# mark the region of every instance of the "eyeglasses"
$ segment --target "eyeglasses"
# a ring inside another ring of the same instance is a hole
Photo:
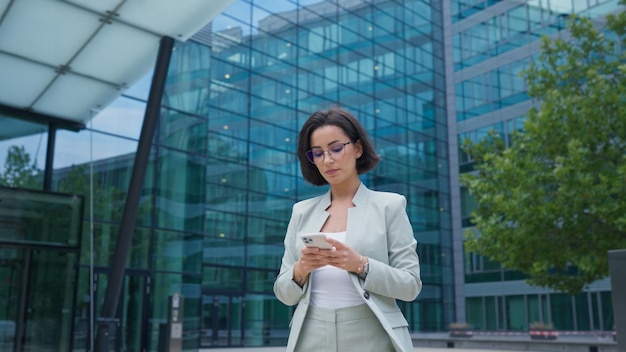
[[[345,146],[352,143],[350,142],[343,143],[339,142],[329,146],[329,147],[325,152],[323,149],[319,148],[307,151],[306,154],[308,159],[311,163],[318,164],[323,162],[325,153],[327,153],[333,160],[337,160],[342,158],[345,154]]]

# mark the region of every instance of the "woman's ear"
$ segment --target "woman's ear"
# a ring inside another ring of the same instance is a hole
[[[362,155],[363,153],[363,147],[361,141],[362,140],[357,140],[354,144],[355,148],[355,152],[358,160]]]

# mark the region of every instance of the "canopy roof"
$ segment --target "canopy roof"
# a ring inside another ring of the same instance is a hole
[[[166,36],[185,41],[219,14],[235,0],[0,0],[0,130],[4,129],[3,115],[31,115],[50,118],[81,125],[93,115],[92,111],[101,109],[113,101],[127,88],[147,73],[154,65],[161,37]]]

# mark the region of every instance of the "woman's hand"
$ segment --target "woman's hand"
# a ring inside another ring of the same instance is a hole
[[[294,267],[294,280],[301,286],[305,283],[312,271],[326,265],[330,265],[344,270],[358,274],[362,272],[364,265],[368,259],[357,253],[355,250],[341,242],[327,237],[326,241],[330,243],[334,248],[330,250],[317,248],[313,247],[304,247],[301,251],[300,259],[296,263]]]
[[[333,250],[320,250],[318,255],[324,258],[320,260],[326,265],[330,265],[351,272],[359,274],[362,270],[363,266],[367,260],[367,258],[362,256],[353,249],[342,242],[327,237],[326,241],[332,244],[334,248]]]
[[[293,271],[293,279],[301,288],[308,279],[310,273],[316,269],[328,265],[327,258],[323,253],[333,251],[333,250],[322,249],[314,247],[304,247],[301,251],[300,259],[295,263]]]
[[[314,270],[329,264],[327,258],[326,252],[336,251],[334,249],[330,250],[313,247],[304,247],[301,251],[301,255],[299,260],[296,264],[296,270],[299,270],[299,273],[305,276]]]

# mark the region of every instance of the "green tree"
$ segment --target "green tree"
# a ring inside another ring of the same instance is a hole
[[[462,175],[461,180],[476,200],[477,206],[471,217],[476,228],[465,231],[467,251],[478,253],[497,261],[505,268],[518,270],[528,275],[528,283],[574,294],[580,292],[586,285],[608,275],[607,250],[626,248],[626,105],[626,12],[609,16],[605,30],[597,28],[588,18],[572,17],[567,24],[572,37],[568,40],[542,38],[542,50],[539,56],[524,74],[529,86],[528,94],[540,104],[529,111],[523,132],[514,134],[509,148],[495,132],[477,144],[465,143],[463,148],[476,162],[476,173]]]
[[[35,161],[31,161],[31,155],[25,150],[24,146],[10,146],[8,150],[3,172],[0,175],[0,185],[19,188],[25,188],[36,189],[41,188],[42,171],[37,166]]]

